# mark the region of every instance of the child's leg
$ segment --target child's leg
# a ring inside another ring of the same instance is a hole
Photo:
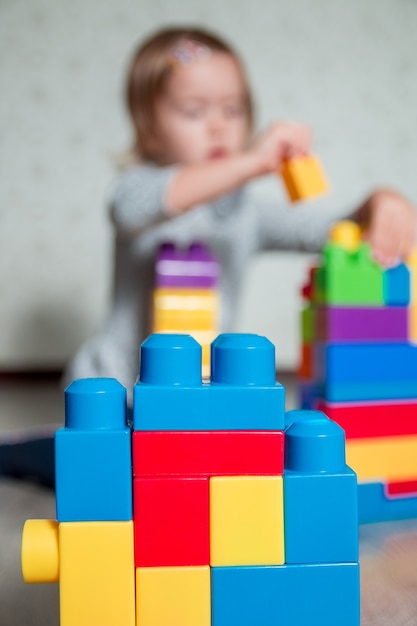
[[[24,434],[20,433],[16,434],[0,435],[0,476],[7,476],[17,478],[32,479],[52,488],[55,484],[54,433],[56,426],[48,431],[44,429],[39,431],[34,431]]]

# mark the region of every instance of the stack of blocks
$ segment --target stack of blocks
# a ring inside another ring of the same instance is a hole
[[[341,222],[334,227],[330,240],[324,249],[320,267],[312,269],[309,282],[303,292],[307,304],[303,312],[303,344],[301,369],[301,406],[319,408],[344,428],[347,440],[346,448],[347,460],[357,473],[359,482],[359,518],[361,523],[417,516],[417,344],[417,255],[391,269],[384,269],[372,259],[369,245],[362,240],[359,227],[355,223]]]
[[[275,348],[266,338],[255,335],[220,335],[212,345],[211,383],[201,382],[201,346],[188,335],[152,335],[142,344],[140,381],[135,385],[132,440],[125,422],[125,389],[113,379],[87,379],[75,381],[66,391],[66,426],[56,436],[57,522],[33,520],[25,523],[22,550],[23,575],[27,582],[60,581],[61,626],[298,626],[359,626],[359,582],[356,475],[345,463],[345,442],[343,429],[318,411],[284,411],[285,389],[275,381]],[[131,440],[133,457],[133,481],[131,469]]]
[[[210,345],[217,335],[219,331],[220,298],[218,292],[218,286],[220,274],[220,265],[208,248],[204,244],[195,242],[187,249],[179,249],[172,243],[166,243],[161,246],[157,255],[155,267],[155,287],[153,295],[153,312],[152,333],[185,333],[190,334],[203,346],[203,357],[202,364],[204,376],[210,376]]]

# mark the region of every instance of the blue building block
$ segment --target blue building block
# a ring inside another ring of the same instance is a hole
[[[201,377],[201,347],[190,335],[153,334],[141,345],[141,366],[139,382],[135,385],[133,422],[134,430],[198,430],[284,430],[285,390],[275,379],[275,349],[272,343],[264,337],[248,334],[222,334],[213,342],[211,356],[211,383],[203,383]]]
[[[358,485],[358,501],[359,523],[368,523],[399,520],[417,517],[417,497],[410,497],[404,496],[396,498],[387,498],[384,492],[384,485],[381,483],[367,483]]]
[[[331,344],[317,343],[315,349],[315,355],[319,386],[322,396],[332,402],[417,398],[417,346],[406,343],[379,343]]]
[[[286,415],[289,420],[292,415],[295,419],[285,432],[284,499],[285,559],[286,564],[337,563],[358,562],[358,531],[357,486],[356,474],[345,463],[345,437],[343,429],[319,411],[293,411]]]
[[[301,379],[298,385],[298,393],[299,401],[298,403],[301,409],[309,410],[313,408],[318,397],[318,390],[317,383],[305,379]]]
[[[404,263],[401,263],[395,267],[385,270],[383,277],[383,282],[384,304],[390,306],[408,306],[410,302],[410,272],[408,268]]]
[[[115,521],[132,519],[131,431],[126,424],[126,389],[115,379],[103,379],[81,379],[73,382],[65,391],[65,427],[57,431],[55,443],[57,521],[61,522],[76,521]]]
[[[212,568],[212,626],[360,626],[360,604],[359,563],[343,564],[289,565],[270,567],[234,567]]]

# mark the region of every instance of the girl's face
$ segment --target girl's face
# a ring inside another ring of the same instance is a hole
[[[249,130],[248,117],[245,105],[245,89],[239,66],[230,54],[219,52],[210,52],[208,57],[194,60],[188,65],[178,65],[168,79],[163,95],[157,100],[154,115],[155,122],[153,132],[149,139],[149,148],[158,163],[165,165],[174,164],[190,164],[212,159],[217,159],[237,153],[243,149],[248,138]]]

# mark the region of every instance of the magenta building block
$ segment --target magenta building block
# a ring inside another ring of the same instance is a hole
[[[157,287],[198,288],[212,288],[217,286],[220,274],[220,266],[218,261],[206,246],[201,243],[194,243],[187,249],[177,248],[173,243],[166,243],[161,246],[157,256],[155,270],[155,283]]]
[[[318,307],[316,319],[316,331],[318,340],[337,342],[350,341],[379,342],[392,341],[399,342],[408,340],[408,307],[332,307]]]

